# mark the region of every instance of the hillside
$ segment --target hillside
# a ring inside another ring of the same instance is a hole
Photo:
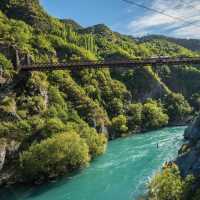
[[[139,42],[131,37],[115,33],[106,26],[101,24],[86,28],[82,28],[75,22],[71,20],[59,20],[48,15],[39,4],[39,0],[22,0],[18,1],[12,0],[2,0],[0,4],[0,66],[2,67],[0,95],[0,171],[1,182],[13,181],[42,182],[87,165],[90,160],[103,153],[106,149],[107,139],[112,139],[130,134],[159,128],[171,124],[185,124],[192,114],[200,110],[200,86],[200,70],[195,66],[164,66],[156,69],[150,65],[140,69],[123,71],[119,69],[115,70],[103,69],[99,70],[89,69],[65,71],[22,73],[15,70],[12,62],[15,56],[23,63],[26,54],[29,54],[32,62],[64,62],[73,60],[118,59],[127,59],[159,55],[182,56],[196,56],[196,53],[174,42],[163,39]],[[49,151],[53,151],[49,157]]]
[[[161,40],[159,39],[164,39],[170,42],[172,42],[182,46],[193,51],[195,51],[199,52],[200,50],[200,40],[198,39],[185,39],[175,38],[159,35],[152,35],[148,36],[145,36],[141,38],[138,39],[141,41],[150,41],[156,39]]]

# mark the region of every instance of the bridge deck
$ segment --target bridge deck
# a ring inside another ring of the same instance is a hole
[[[188,64],[186,65],[195,64],[200,64],[200,57],[171,58],[167,57],[168,58],[156,58],[136,59],[132,60],[112,61],[84,61],[80,62],[78,61],[63,63],[41,63],[29,65],[22,65],[20,68],[21,71],[42,71],[61,70],[65,70],[87,68],[97,68],[95,69],[102,68],[118,68],[116,67],[125,68],[132,68],[144,66],[149,65],[177,65]]]

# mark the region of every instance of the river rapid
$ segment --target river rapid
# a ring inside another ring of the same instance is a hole
[[[136,200],[141,195],[145,194],[147,183],[154,173],[161,168],[164,161],[168,161],[173,159],[177,156],[177,152],[181,145],[183,138],[183,134],[185,127],[172,127],[133,136],[125,138],[122,138],[109,142],[107,151],[104,155],[93,161],[89,167],[74,174],[67,178],[63,178],[53,183],[46,184],[38,187],[12,187],[0,190],[0,200]]]

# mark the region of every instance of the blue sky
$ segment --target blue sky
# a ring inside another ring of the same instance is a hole
[[[47,12],[53,16],[61,18],[68,18],[72,19],[76,21],[84,27],[91,26],[95,24],[103,23],[110,27],[112,30],[131,35],[135,36],[139,36],[151,34],[164,34],[170,36],[186,38],[200,38],[200,5],[199,0],[130,0],[153,8],[154,8],[163,12],[168,15],[171,15],[178,18],[183,18],[189,22],[181,21],[177,19],[173,19],[169,17],[141,8],[126,3],[121,0],[50,0],[41,0],[41,3]],[[192,23],[194,24],[189,24],[188,22]]]

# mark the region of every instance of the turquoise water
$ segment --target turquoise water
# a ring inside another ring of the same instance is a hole
[[[177,155],[177,151],[182,143],[183,134],[185,127],[176,127],[174,128],[168,128],[143,134],[116,140],[110,142],[107,152],[102,156],[97,159],[87,168],[74,175],[69,178],[64,178],[56,182],[44,185],[36,188],[24,187],[14,187],[0,190],[0,200],[135,200],[139,195],[144,194],[146,190],[145,187],[149,179],[162,165],[164,161],[173,159]],[[159,148],[157,150],[157,143],[159,144]]]

